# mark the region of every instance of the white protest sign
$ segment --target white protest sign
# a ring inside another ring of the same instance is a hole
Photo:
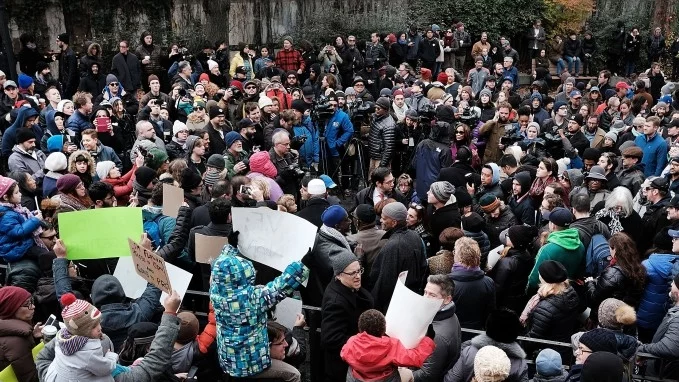
[[[141,297],[147,286],[147,282],[135,272],[134,264],[131,257],[121,257],[118,261],[116,268],[113,274],[120,282],[127,297],[134,299]],[[171,264],[166,263],[167,272],[172,283],[173,290],[176,290],[182,300],[187,290],[193,274]],[[168,294],[164,291],[159,299],[161,303]]]
[[[132,240],[128,238],[128,241],[133,262],[136,273],[150,283],[154,285],[163,291],[168,293],[172,293],[172,289],[164,259],[160,256],[136,243]]]
[[[407,276],[407,271],[400,274],[391,299],[388,310],[385,316],[386,322],[386,334],[392,337],[399,339],[405,348],[411,349],[417,346],[426,333],[428,328],[437,312],[441,309],[442,300],[429,298],[417,294],[406,287],[404,283]]]
[[[275,321],[279,323],[292,331],[297,318],[297,314],[300,314],[302,311],[302,301],[294,298],[287,297],[276,305],[275,310]]]
[[[499,260],[504,249],[504,245],[501,244],[501,245],[493,249],[488,253],[487,264],[486,268],[487,270],[491,270],[496,264]]]
[[[195,257],[197,263],[211,264],[219,256],[223,248],[228,242],[228,238],[220,236],[208,236],[197,233],[195,235]]]
[[[179,209],[184,201],[184,193],[182,189],[171,184],[163,183],[163,214],[170,217],[177,218]]]
[[[317,230],[316,226],[306,220],[289,213],[272,210],[268,208],[232,208],[233,231],[239,231],[239,250],[243,255],[252,260],[283,272],[291,262],[300,260],[314,244]]]

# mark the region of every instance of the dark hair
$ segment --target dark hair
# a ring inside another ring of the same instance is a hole
[[[375,309],[370,309],[365,311],[359,316],[358,327],[359,332],[365,332],[372,336],[376,337],[380,337],[384,336],[386,329],[386,321],[384,315],[379,311]]]
[[[377,167],[373,172],[371,175],[371,183],[374,185],[378,182],[382,183],[391,172],[391,170],[387,167]]]
[[[114,195],[114,191],[113,186],[105,182],[98,181],[92,183],[88,189],[88,192],[91,199],[94,202],[101,200],[102,201],[111,195]]]
[[[28,190],[27,187],[28,177],[32,175],[31,174],[21,171],[14,171],[6,175],[10,178],[16,181],[21,191]]]
[[[11,185],[3,196],[4,199],[5,197],[8,201],[12,195],[16,189],[16,188],[20,186],[16,182]]]
[[[635,242],[626,234],[622,232],[614,233],[609,240],[609,246],[615,250],[616,263],[622,270],[625,275],[634,283],[636,287],[641,288],[645,285],[646,275],[646,271],[644,266],[641,261]]]
[[[506,166],[511,167],[513,168],[518,166],[518,164],[515,156],[511,154],[505,154],[499,159],[498,164],[501,168]]]
[[[443,230],[439,236],[439,241],[442,249],[446,250],[453,251],[455,242],[460,238],[465,236],[464,232],[460,228],[452,227],[448,227]]]
[[[228,180],[224,179],[218,181],[212,186],[211,191],[211,198],[219,198],[225,196],[231,196],[231,184]]]
[[[231,188],[232,190],[231,195],[236,195],[239,191],[241,186],[250,184],[251,179],[244,176],[234,176],[231,180]]]
[[[571,198],[571,207],[577,212],[581,213],[585,213],[589,212],[591,208],[590,205],[590,200],[587,194],[578,193]]]
[[[282,325],[277,322],[269,320],[267,323],[267,331],[269,342],[270,344],[275,342],[275,341],[285,337],[286,327]]]
[[[230,201],[224,198],[217,198],[209,203],[208,210],[209,216],[212,223],[217,224],[226,224],[231,213],[231,205]]]
[[[519,116],[530,116],[531,112],[531,111],[530,107],[526,105],[527,106],[523,106],[518,109],[517,114]]]
[[[151,192],[151,196],[149,200],[156,206],[162,206],[163,202],[163,182],[159,182],[154,185],[154,186]]]
[[[558,165],[556,161],[552,158],[543,158],[543,159],[539,161],[542,162],[554,178],[558,178]]]

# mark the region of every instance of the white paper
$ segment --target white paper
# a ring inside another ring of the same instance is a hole
[[[296,321],[297,315],[302,312],[302,301],[294,298],[287,297],[276,305],[275,310],[275,321],[279,323],[289,329],[292,330]]]
[[[504,245],[501,244],[501,245],[489,251],[487,261],[487,267],[486,265],[487,270],[491,270],[496,264],[499,260],[503,251],[504,251]]]
[[[405,348],[411,349],[417,346],[426,333],[428,328],[437,312],[441,309],[442,303],[442,299],[433,299],[419,295],[407,288],[404,283],[408,272],[402,272],[396,284],[386,316],[386,334],[391,337],[399,339]]]
[[[119,280],[127,297],[134,299],[141,297],[147,286],[147,281],[145,280],[135,272],[131,255],[130,257],[123,257],[119,258],[115,271],[113,275]],[[183,300],[193,275],[190,273],[176,266],[166,262],[167,271],[171,282],[172,288],[176,290],[182,300]],[[160,302],[162,303],[168,294],[162,291]]]
[[[251,260],[264,264],[280,271],[284,271],[287,266],[292,262],[300,260],[308,252],[309,248],[313,248],[317,231],[317,227],[306,220],[289,213],[272,210],[268,208],[232,208],[233,229],[240,232],[238,246],[241,253]]]

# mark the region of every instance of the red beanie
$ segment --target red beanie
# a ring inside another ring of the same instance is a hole
[[[67,194],[73,192],[76,188],[81,182],[81,179],[77,175],[71,174],[65,174],[58,179],[56,184],[57,190],[63,193]]]
[[[437,81],[442,83],[442,84],[446,85],[448,81],[448,75],[444,72],[440,72],[437,77]]]
[[[429,81],[431,80],[432,74],[431,70],[426,68],[421,68],[420,71],[421,76],[422,80]]]
[[[13,318],[18,310],[31,296],[29,292],[19,287],[11,286],[7,286],[0,288],[0,319],[9,319]]]
[[[270,178],[275,179],[277,175],[277,170],[271,161],[270,157],[268,152],[264,151],[259,152],[254,154],[250,157],[250,167],[251,171],[260,173]]]
[[[202,73],[199,77],[199,82],[202,82],[204,80],[209,82],[209,77],[207,73]]]

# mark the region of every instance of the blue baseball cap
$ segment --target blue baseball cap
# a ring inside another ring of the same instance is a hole
[[[325,174],[323,174],[318,177],[325,183],[326,188],[329,189],[336,188],[337,186],[335,182],[333,181],[331,177]]]

